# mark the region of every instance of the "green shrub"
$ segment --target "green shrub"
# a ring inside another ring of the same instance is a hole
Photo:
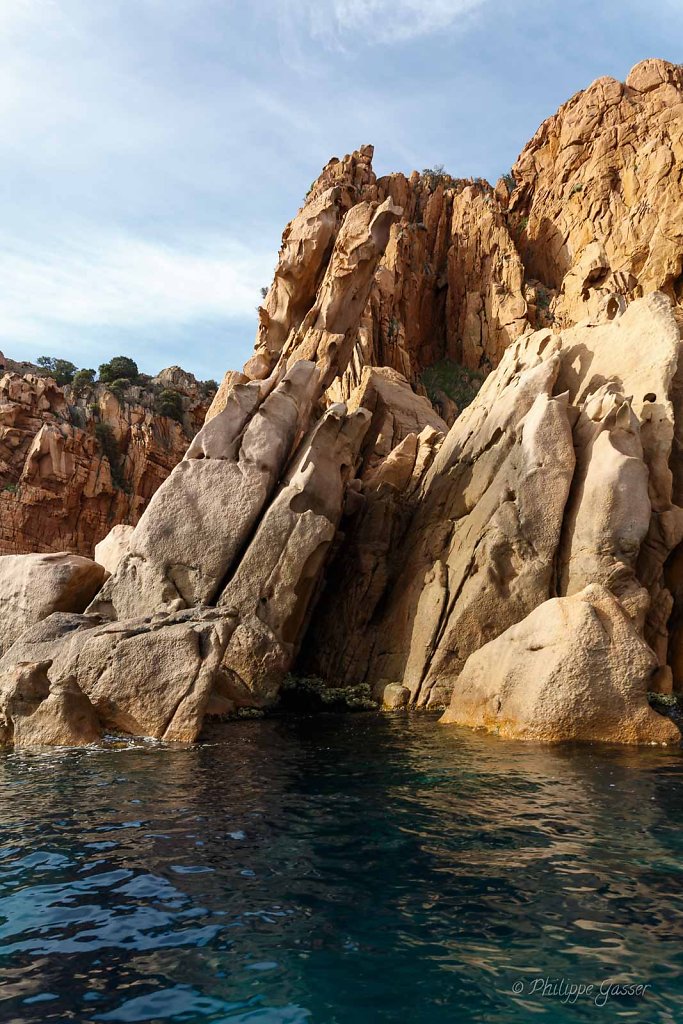
[[[472,402],[480,387],[484,375],[479,371],[471,370],[450,359],[444,359],[424,370],[421,376],[421,381],[432,403],[438,402],[438,391],[442,392],[455,402],[460,412]]]
[[[89,387],[94,384],[96,372],[94,369],[80,369],[75,374],[72,381],[72,386],[76,395],[81,395]]]
[[[680,696],[672,694],[663,694],[650,691],[647,695],[650,704],[656,706],[661,706],[667,708],[678,708],[680,704]]]
[[[181,395],[176,391],[172,389],[163,389],[155,399],[155,409],[159,415],[165,416],[182,423],[183,412],[182,401]]]
[[[280,698],[280,707],[287,710],[315,711],[332,710],[348,710],[352,711],[377,710],[377,702],[373,700],[368,684],[345,687],[328,687],[321,678],[314,676],[305,677],[288,674],[283,681]]]
[[[551,298],[549,290],[545,286],[539,285],[536,288],[536,307],[541,310],[548,310],[550,305]]]
[[[37,365],[47,372],[52,377],[53,377],[58,385],[63,386],[71,383],[77,370],[76,365],[67,360],[46,356],[42,356],[37,359]]]
[[[125,394],[129,387],[131,387],[132,382],[126,378],[119,378],[112,381],[107,384],[108,390],[116,397],[119,402],[123,402],[125,398]]]
[[[111,471],[112,481],[116,487],[123,490],[124,484],[122,473],[121,458],[119,449],[111,427],[105,423],[97,423],[95,426],[95,435],[103,453],[109,461]]]
[[[456,185],[456,180],[449,174],[445,171],[444,166],[440,164],[430,168],[426,168],[422,170],[421,175],[430,190],[433,192],[440,183],[446,188]]]
[[[124,356],[118,356],[111,359],[108,363],[104,363],[99,366],[99,380],[104,383],[111,383],[116,381],[125,380],[129,383],[136,380],[139,375],[138,367],[134,360]]]
[[[216,380],[212,379],[210,379],[200,382],[200,389],[202,394],[206,396],[215,394],[218,390],[219,386]]]
[[[18,484],[14,483],[8,483],[3,486],[3,491],[8,493],[15,494],[18,492]]]
[[[510,192],[514,191],[517,185],[515,178],[511,171],[502,176],[502,177]]]

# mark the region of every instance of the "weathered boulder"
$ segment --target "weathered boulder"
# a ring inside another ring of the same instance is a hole
[[[228,397],[236,384],[248,384],[250,378],[245,374],[238,371],[228,370],[225,374],[216,394],[213,399],[206,414],[205,422],[207,422],[219,414],[226,406],[228,401]]]
[[[55,611],[82,612],[100,588],[106,576],[105,567],[85,557],[64,553],[45,554],[5,555],[0,558],[0,655],[8,649],[27,627],[45,618]]]
[[[109,574],[113,573],[121,560],[129,551],[131,536],[134,530],[134,526],[123,524],[117,524],[110,531],[95,547],[94,560],[104,567]]]
[[[683,538],[683,510],[674,503],[671,460],[676,414],[671,398],[681,347],[680,333],[669,298],[660,293],[654,293],[630,303],[622,315],[600,321],[588,321],[554,335],[561,347],[561,366],[556,388],[566,390],[572,403],[580,406],[610,381],[627,397],[637,420],[647,478],[651,514],[648,528],[637,553],[636,575],[640,583],[647,588],[650,598],[645,635],[663,666],[667,659],[668,633],[667,624],[672,608],[672,597],[665,585],[664,568],[667,559]],[[631,514],[642,521],[644,514],[642,488],[637,484],[625,499],[621,517]],[[613,507],[618,491],[615,479],[607,499],[611,508],[604,513],[613,520],[608,529],[617,530],[616,511]],[[595,511],[587,507],[586,516],[594,515]],[[643,471],[635,470],[639,479]]]
[[[558,593],[570,595],[584,589],[589,583],[602,583],[618,598],[642,631],[649,602],[647,590],[636,579],[636,565],[641,546],[650,525],[651,508],[648,492],[648,471],[644,462],[638,421],[629,404],[612,384],[601,387],[584,402],[573,431],[576,460],[576,468],[565,515],[558,559]]]
[[[102,732],[95,710],[73,678],[67,677],[58,682],[51,682],[47,674],[51,661],[41,662],[20,662],[0,672],[0,743],[11,743],[16,747],[39,746],[81,746],[96,742],[101,738]]]
[[[394,683],[387,683],[382,690],[382,707],[386,710],[397,710],[405,708],[408,704],[410,699],[410,692],[407,687]]]
[[[194,741],[199,734],[205,715],[211,708],[218,713],[232,709],[221,697],[220,683],[216,678],[222,653],[236,622],[229,612],[198,607],[172,614],[123,622],[104,622],[98,616],[56,614],[27,630],[0,661],[0,672],[11,672],[24,662],[42,662],[48,669],[51,689],[75,681],[91,703],[100,722],[110,730],[173,741]]]
[[[600,584],[592,584],[573,596],[551,599],[470,656],[455,685],[450,706],[441,719],[442,723],[482,728],[510,738],[548,742],[597,740],[618,743],[679,743],[682,735],[672,721],[652,711],[647,700],[648,685],[657,667],[656,659],[615,597]]]
[[[552,391],[559,369],[559,355],[550,340],[535,335],[516,341],[507,351],[497,371],[488,378],[475,401],[456,421],[424,478],[414,521],[403,542],[404,557],[381,616],[375,623],[370,678],[398,680],[410,689],[413,703],[444,703],[468,655],[547,599],[554,584],[554,557],[559,542],[565,505],[574,468],[574,454],[566,397],[552,398]]]

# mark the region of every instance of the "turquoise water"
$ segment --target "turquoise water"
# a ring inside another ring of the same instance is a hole
[[[360,715],[303,717],[233,724],[205,744],[175,750],[153,745],[44,754],[18,752],[0,756],[0,1020],[18,1022],[225,1022],[245,1024],[451,1024],[461,1021],[513,1024],[537,1020],[683,1022],[683,830],[683,756],[680,751],[527,747],[438,726],[431,715]],[[620,996],[606,986],[616,982],[649,987]],[[568,996],[568,985],[587,987]]]

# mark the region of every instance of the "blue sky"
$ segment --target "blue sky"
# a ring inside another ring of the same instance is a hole
[[[623,79],[633,64],[650,55],[683,60],[683,2],[669,0],[417,0],[0,0],[0,349],[17,359],[52,353],[92,367],[116,354],[131,354],[147,373],[176,362],[202,377],[219,377],[225,369],[239,367],[252,349],[260,287],[269,284],[282,230],[325,161],[367,142],[373,143],[378,174],[442,164],[456,176],[481,175],[493,180],[508,168],[540,122],[567,98],[602,74]]]

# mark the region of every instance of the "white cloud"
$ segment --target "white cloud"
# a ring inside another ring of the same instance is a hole
[[[280,16],[288,37],[296,35],[295,27],[305,30],[312,37],[333,48],[344,48],[348,44],[357,47],[363,43],[388,44],[406,41],[452,27],[462,18],[485,4],[488,0],[280,0]]]
[[[257,252],[228,239],[193,240],[182,245],[168,245],[124,235],[103,239],[95,233],[66,239],[47,238],[45,246],[31,249],[6,243],[0,246],[0,337],[5,345],[12,341],[42,340],[67,328],[161,328],[210,318],[255,320],[255,307],[259,301],[259,287],[271,280],[274,254]]]

